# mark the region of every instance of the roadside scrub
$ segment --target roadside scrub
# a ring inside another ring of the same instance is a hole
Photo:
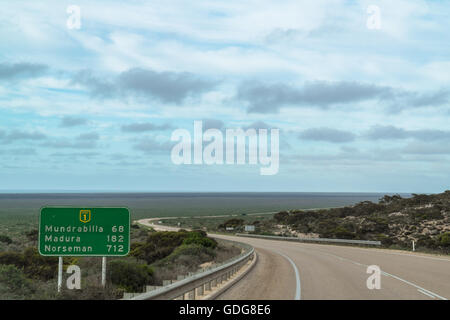
[[[42,257],[37,250],[35,225],[31,224],[28,228],[10,237],[13,243],[4,237],[0,243],[3,248],[0,252],[0,299],[83,299],[88,300],[121,298],[124,292],[142,292],[146,285],[161,285],[163,280],[170,279],[177,279],[177,276],[197,271],[203,263],[213,263],[221,262],[239,254],[241,249],[229,244],[224,244],[208,237],[206,233],[201,231],[157,232],[136,226],[131,227],[131,247],[130,254],[125,257],[112,257],[108,259],[106,288],[101,287],[101,260],[97,257],[64,257],[63,276],[63,285],[61,293],[57,293],[56,287],[58,264],[58,257]],[[70,264],[78,265],[81,270],[81,290],[67,290],[64,285],[67,277],[65,271]]]

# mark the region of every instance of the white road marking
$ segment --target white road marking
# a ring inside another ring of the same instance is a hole
[[[434,297],[443,300],[448,300],[448,299],[428,290],[421,287],[415,284],[392,274],[382,271],[381,273],[386,276],[388,276],[403,282],[414,287],[423,291],[422,293],[424,293],[425,292]],[[327,255],[332,256],[341,260],[345,260],[354,264],[361,266],[367,267],[369,265],[362,264],[360,263],[347,258],[345,258],[326,252],[321,251],[319,250],[315,250],[323,254]],[[301,250],[299,251],[305,251],[303,250],[299,249]]]
[[[415,284],[401,278],[383,271],[382,270],[382,274],[392,277],[396,279],[412,286],[416,287],[416,288],[428,293],[428,294],[433,295],[433,296],[442,300],[448,300],[448,299],[430,291],[419,286]]]
[[[425,295],[434,299],[436,298],[436,297],[420,289],[417,289],[417,291]]]
[[[298,269],[294,262],[293,262],[291,258],[284,254],[279,252],[276,252],[276,253],[281,255],[288,260],[291,264],[294,270],[296,278],[296,291],[295,295],[294,300],[301,300],[301,285],[299,273]]]

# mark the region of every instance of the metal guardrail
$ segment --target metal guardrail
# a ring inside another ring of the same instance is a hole
[[[253,259],[254,253],[254,248],[246,244],[236,242],[222,239],[220,240],[232,242],[244,249],[244,252],[237,256],[225,262],[181,280],[172,283],[166,286],[144,293],[134,296],[129,300],[162,300],[185,299],[185,295],[188,294],[188,299],[194,300],[197,294],[202,295],[206,291],[210,290],[222,282],[227,280],[244,266],[249,260]]]
[[[318,242],[341,243],[356,244],[375,245],[381,245],[381,241],[359,240],[341,239],[319,238],[302,238],[294,237],[274,236],[260,235],[235,233],[236,236],[247,237],[260,238],[290,241],[305,242]]]

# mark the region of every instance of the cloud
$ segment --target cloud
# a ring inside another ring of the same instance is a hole
[[[398,92],[391,103],[388,109],[391,112],[396,113],[402,111],[406,109],[414,108],[435,107],[447,106],[450,105],[450,89],[439,89],[438,91],[429,93],[422,93],[411,91],[406,91]]]
[[[322,108],[326,108],[333,105],[340,104],[353,103],[373,99],[379,99],[384,98],[392,94],[392,89],[388,87],[383,87],[374,85],[355,82],[336,82],[317,81],[305,83],[303,87],[296,87],[282,83],[264,84],[260,82],[253,83],[249,82],[242,83],[239,87],[236,97],[237,99],[248,103],[248,113],[273,113],[278,112],[281,107],[288,106],[312,106]]]
[[[61,127],[73,127],[87,124],[88,120],[84,118],[77,117],[71,116],[66,116],[62,118],[60,124]]]
[[[446,131],[433,129],[411,130],[408,130],[390,125],[388,126],[374,126],[367,131],[363,136],[370,140],[392,140],[411,139],[415,139],[424,141],[445,140],[450,140],[450,131]]]
[[[256,130],[260,129],[264,129],[268,130],[274,128],[268,124],[262,121],[257,121],[250,124],[251,125],[245,126],[242,128],[245,130],[252,129],[256,129]]]
[[[165,103],[172,103],[181,104],[187,97],[197,95],[208,91],[217,85],[217,81],[207,80],[203,79],[191,73],[185,72],[158,72],[151,70],[139,68],[132,68],[109,80],[104,80],[94,76],[91,72],[86,70],[78,73],[73,77],[72,82],[78,84],[85,86],[90,91],[93,96],[105,98],[122,97],[127,97],[131,96],[155,99]]]
[[[83,133],[76,137],[74,141],[70,141],[66,139],[61,138],[56,140],[46,142],[43,146],[53,148],[63,149],[67,148],[74,149],[93,149],[98,147],[97,143],[100,138],[99,134],[94,132],[89,133]]]
[[[442,89],[438,91],[433,93],[418,95],[416,95],[415,99],[412,99],[411,104],[415,107],[437,106],[445,105],[449,103],[450,99],[450,90],[448,89]]]
[[[167,123],[166,124],[158,125],[151,123],[147,122],[145,123],[134,123],[123,125],[122,124],[121,130],[124,132],[131,132],[135,133],[153,131],[159,131],[168,130],[173,128],[174,127]]]
[[[33,78],[38,77],[42,75],[47,71],[48,67],[44,64],[24,63],[17,63],[13,64],[9,63],[0,63],[0,80],[15,80],[29,78]]]
[[[41,132],[35,131],[30,132],[18,130],[12,130],[12,131],[8,133],[4,132],[6,131],[0,130],[0,141],[5,144],[23,140],[43,140],[47,138],[47,136]]]
[[[86,133],[80,134],[77,138],[78,140],[87,141],[95,141],[99,140],[100,137],[98,133],[94,132],[90,132],[92,133]]]
[[[72,84],[78,84],[84,86],[90,93],[93,97],[102,98],[108,98],[112,97],[117,94],[117,89],[113,83],[99,78],[93,75],[92,71],[88,70],[82,70],[74,75],[71,80]]]
[[[210,119],[202,119],[203,129],[205,131],[209,129],[214,129],[223,130],[225,129],[225,125],[223,121],[217,119],[213,119],[209,118]]]
[[[80,157],[85,158],[91,158],[96,157],[100,155],[100,153],[94,152],[88,152],[70,153],[61,153],[57,152],[59,153],[54,153],[50,154],[50,157],[69,158],[76,158]]]
[[[373,126],[373,127],[369,129],[367,133],[366,132],[365,137],[371,140],[397,139],[403,139],[407,138],[407,135],[406,130],[392,126]]]
[[[409,144],[402,148],[402,152],[406,154],[421,155],[441,155],[450,154],[450,144],[448,143],[443,144],[441,143],[437,144],[437,143],[415,142],[413,142]]]
[[[388,113],[397,113],[409,108],[437,107],[450,105],[450,89],[443,89],[433,92],[419,93],[421,92],[404,90],[386,86],[381,86],[365,83],[345,81],[334,81],[336,82],[322,81],[307,82],[302,86],[295,86],[281,82],[273,83],[251,82],[247,81],[240,84],[235,95],[235,99],[246,103],[248,113],[277,113],[283,107],[315,107],[323,109],[338,105],[346,105],[366,101],[375,100],[384,104]]]
[[[84,140],[76,141],[72,142],[67,140],[53,140],[55,141],[50,141],[44,144],[43,145],[43,146],[52,148],[63,149],[93,149],[98,147],[96,141],[88,140],[82,141]]]
[[[350,132],[324,127],[319,128],[313,128],[305,130],[299,134],[299,138],[304,140],[317,141],[322,141],[334,143],[344,143],[354,141],[356,137],[356,135]]]
[[[134,144],[134,149],[137,150],[141,151],[145,153],[150,154],[157,152],[163,151],[167,151],[171,150],[174,144],[175,143],[169,142],[159,142],[152,138],[145,138],[135,145]]]
[[[36,155],[37,153],[35,149],[33,148],[14,148],[16,149],[4,150],[0,151],[0,154],[10,156],[27,156]]]

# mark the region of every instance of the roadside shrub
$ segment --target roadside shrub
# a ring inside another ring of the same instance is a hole
[[[0,265],[13,265],[19,268],[23,268],[24,266],[24,259],[22,254],[21,253],[11,252],[3,252],[1,253],[0,254]]]
[[[289,213],[285,211],[281,211],[281,212],[276,213],[273,217],[276,222],[280,223],[284,223],[289,216]]]
[[[440,234],[437,238],[438,243],[440,246],[449,247],[450,249],[450,232],[445,232],[447,233]]]
[[[198,232],[191,232],[188,237],[184,239],[182,244],[184,245],[195,244],[214,249],[217,247],[217,241],[211,238],[206,237],[206,233],[202,234]]]
[[[41,256],[36,248],[32,247],[26,248],[23,254],[24,264],[24,270],[27,275],[32,278],[46,281],[55,278],[57,273],[58,261],[58,257],[49,257]]]
[[[355,238],[355,234],[350,231],[344,226],[337,226],[332,232],[333,237],[340,239],[353,239]]]
[[[153,276],[153,269],[149,266],[145,264],[123,260],[114,260],[109,262],[109,268],[111,276],[111,282],[116,285],[123,288],[127,291],[132,292],[141,292],[144,286],[151,283]]]
[[[156,232],[148,234],[146,242],[140,243],[135,243],[131,249],[131,255],[139,259],[144,260],[149,264],[150,264],[171,254],[175,248],[182,244],[183,240],[186,238],[188,233],[185,231],[181,231],[177,232]]]
[[[156,263],[156,266],[162,266],[171,268],[183,266],[190,270],[195,270],[199,264],[210,261],[215,257],[215,253],[213,249],[209,247],[205,247],[201,245],[197,244],[184,244],[175,249],[173,253],[164,259]]]
[[[244,224],[244,220],[243,219],[233,218],[226,221],[218,226],[219,229],[226,229],[227,227],[231,227],[236,228],[243,225]]]
[[[147,238],[145,242],[138,242],[131,245],[130,255],[147,262],[147,264],[151,264],[168,256],[178,247],[183,244],[198,244],[205,247],[216,248],[217,244],[215,240],[208,238],[206,233],[200,230],[188,232],[183,230],[184,231],[172,232],[156,232],[148,234]]]
[[[38,237],[39,233],[38,229],[33,229],[25,233],[26,236],[29,241],[33,241],[36,242],[38,241]]]
[[[0,265],[13,265],[18,268],[23,270],[26,276],[33,279],[45,281],[55,278],[57,273],[58,261],[57,257],[45,257],[40,255],[35,247],[30,247],[25,249],[23,253],[11,252],[6,252],[0,253]],[[65,258],[65,265],[76,263],[77,259],[75,258]]]
[[[13,265],[0,265],[0,299],[28,299],[34,294],[36,290],[31,281],[25,275],[22,270]]]
[[[376,240],[381,241],[381,243],[382,245],[387,247],[391,246],[394,242],[393,242],[392,238],[384,234],[379,234],[376,236]]]
[[[417,240],[417,247],[424,247],[432,249],[435,249],[437,246],[437,241],[431,237],[427,235],[420,235]]]
[[[0,235],[0,242],[2,242],[8,244],[8,245],[12,243],[13,242],[11,238],[8,236],[4,235]]]
[[[412,209],[408,210],[408,215],[413,219],[418,221],[425,220],[442,219],[443,217],[442,213],[441,213],[439,208],[435,207],[429,207],[431,208]]]

